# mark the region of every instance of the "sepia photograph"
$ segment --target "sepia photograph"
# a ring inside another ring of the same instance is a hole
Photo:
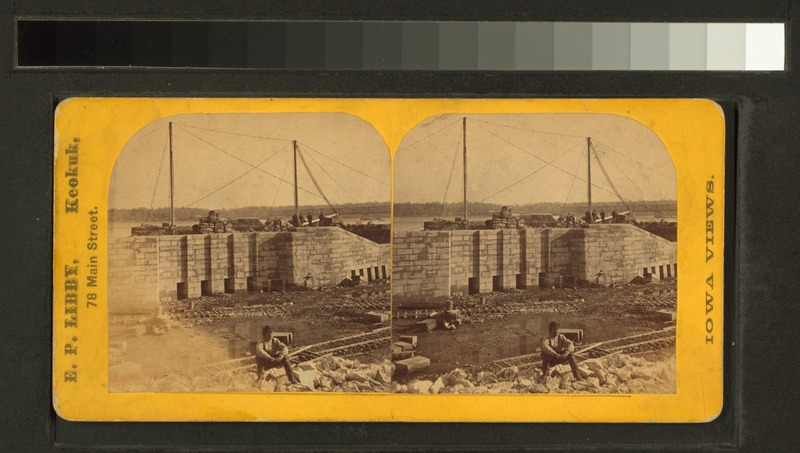
[[[706,422],[718,416],[722,407],[726,220],[725,117],[714,101],[681,99],[278,99],[78,98],[60,103],[55,116],[57,146],[54,164],[53,407],[66,420],[142,421],[419,422]]]
[[[108,391],[113,392],[389,392],[393,367],[390,358],[390,154],[381,136],[366,121],[345,113],[210,113],[174,115],[148,124],[131,137],[116,160],[108,188]]]
[[[647,126],[624,116],[596,113],[442,115],[423,120],[406,135],[395,153],[392,240],[392,357],[395,367],[392,391],[400,393],[446,394],[547,393],[653,394],[676,393],[677,226],[678,210],[675,166],[662,140]]]

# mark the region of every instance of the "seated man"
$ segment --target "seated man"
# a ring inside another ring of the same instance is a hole
[[[558,325],[555,321],[549,322],[549,334],[542,339],[542,364],[543,378],[546,379],[550,367],[568,362],[570,366],[576,381],[584,380],[580,374],[576,361],[573,355],[574,349],[574,344],[562,334],[558,334]]]
[[[279,339],[272,337],[272,329],[269,325],[265,325],[262,330],[262,341],[258,342],[256,346],[256,356],[257,374],[259,381],[263,376],[263,372],[276,367],[282,364],[288,378],[292,384],[298,383],[299,381],[292,369],[291,365],[288,358],[288,347],[282,343]]]

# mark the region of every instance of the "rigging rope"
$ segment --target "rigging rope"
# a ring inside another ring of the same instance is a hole
[[[596,149],[594,145],[590,142],[593,154],[601,169],[601,170],[605,177],[607,181],[617,196],[622,202],[625,206],[628,211],[630,208],[626,202],[620,194],[611,180],[601,160],[600,159]]]
[[[154,202],[158,187],[162,170],[168,147],[168,138],[164,143],[162,154],[162,158],[160,161],[156,179],[156,181],[151,199],[150,208],[147,215],[146,221],[150,222],[151,218],[151,213],[154,207]]]
[[[632,179],[612,160],[609,159],[609,163],[610,161],[614,167],[618,169],[621,174],[637,188],[642,196],[644,195],[644,190]],[[643,202],[644,200],[636,201],[636,205],[644,208],[645,209],[651,209],[651,205]],[[655,194],[652,189],[653,185],[648,185],[648,190],[651,198],[656,199]],[[630,202],[633,203],[633,201]]]
[[[459,137],[451,166],[451,170],[446,186],[442,202],[442,207],[440,213],[440,217],[445,217],[446,203],[447,197],[451,183],[457,160],[461,146],[462,142],[462,138],[460,135]]]
[[[271,155],[262,161],[257,165],[251,168],[242,174],[231,180],[227,183],[218,188],[210,193],[202,197],[187,205],[188,208],[199,202],[211,196],[234,183],[252,172],[257,169],[267,161],[282,151],[289,144],[287,144]]]
[[[229,156],[251,167],[253,167],[259,171],[265,174],[288,184],[293,184],[260,168],[259,168],[248,162],[234,155],[215,145],[196,135],[191,132],[184,129],[184,132],[207,144],[212,147]],[[298,186],[298,190],[302,190],[302,191],[314,196],[318,197],[320,196],[316,193],[307,189]]]
[[[547,165],[551,166],[556,169],[570,176],[573,176],[583,182],[589,182],[585,179],[583,179],[576,175],[562,168],[552,164],[551,162],[548,162],[541,158],[531,153],[517,145],[499,136],[493,132],[487,129],[482,126],[478,125],[478,127],[484,130],[493,136],[522,151],[527,154],[539,160],[543,161]],[[604,188],[593,183],[592,186],[611,194],[615,194],[614,193]],[[581,138],[585,140],[585,136]]]
[[[483,120],[475,119],[473,120],[479,122],[486,124],[489,124],[497,126],[503,127],[520,130],[537,133],[558,136],[570,137],[577,138],[581,138],[585,139],[585,136],[560,133],[550,132],[533,129],[519,127],[506,125],[501,124]]]
[[[580,153],[580,158],[573,177],[571,185],[566,198],[564,202],[561,206],[560,211],[564,212],[563,211],[564,206],[566,205],[569,200],[569,198],[574,187],[574,184],[577,178],[578,172],[581,167],[583,160],[584,153]]]
[[[451,126],[458,123],[462,122],[463,118],[460,118],[453,122],[450,123],[438,130],[411,144],[399,147],[397,151],[402,149],[406,149],[416,145],[428,139]]]
[[[568,153],[582,142],[579,142],[560,154],[549,162],[545,162],[545,164],[538,168],[528,175],[495,193],[479,201],[479,203],[483,202],[501,193],[510,188],[519,184],[525,180],[531,177],[547,166],[547,164],[552,164],[552,163]]]
[[[625,158],[654,172],[655,173],[671,180],[675,180],[674,176],[667,175],[647,165],[632,158],[602,142],[596,140],[596,143],[602,145],[603,147],[615,152]]]
[[[279,193],[279,191],[282,185],[283,181],[281,180],[279,183],[278,187],[276,190],[275,195],[273,199],[273,201],[270,207],[270,210],[273,209]],[[281,178],[285,177],[286,172],[288,168],[289,163],[291,160],[292,156],[291,154],[287,154],[287,158]]]
[[[335,159],[327,155],[312,147],[306,143],[298,142],[299,147],[307,151],[311,151],[346,168],[351,170],[383,185],[389,185],[389,184],[370,175]],[[356,209],[336,203],[328,199],[326,200],[329,206],[335,213],[339,214],[342,209],[354,214],[366,215],[375,220],[380,220],[382,219],[369,213],[365,213]],[[350,198],[356,198],[329,173],[313,156],[310,152],[306,156],[321,169],[325,175]],[[306,166],[309,174],[313,179],[310,169],[310,166]],[[370,206],[361,206],[365,208]]]
[[[300,158],[310,178],[321,196],[334,212],[338,214],[337,210],[325,195],[313,174],[306,161],[303,153],[298,147],[297,153]]]
[[[621,169],[614,161],[609,159],[612,164],[628,181],[636,187],[640,194],[640,196],[644,196],[644,190]],[[643,206],[647,209],[648,207],[647,205],[642,203],[641,200],[636,204]],[[653,194],[652,189],[649,190],[651,198],[654,198]]]
[[[174,122],[172,124],[179,125],[185,127],[189,127],[202,130],[232,135],[245,137],[262,139],[276,141],[283,141],[289,143],[292,141],[288,139],[254,135],[233,132],[214,129],[201,127],[193,125]]]
[[[308,154],[308,158],[314,163],[322,170],[324,174],[328,176],[334,184],[335,184],[351,198],[356,198],[340,184],[338,182],[333,176],[328,173],[324,166],[320,165],[313,157],[311,154]],[[308,145],[303,145],[298,148],[307,149]]]
[[[308,154],[308,158],[320,168],[342,191],[344,191],[347,196],[352,199],[356,198],[346,189],[331,175],[326,171],[324,166],[320,165],[314,158],[311,154]],[[381,217],[376,217],[371,214],[362,212],[347,206],[341,205],[333,202],[329,200],[329,206],[332,205],[338,207],[339,210],[345,210],[355,214],[362,214],[362,218],[365,214],[375,220],[381,220]],[[304,149],[308,147],[308,145],[302,145]],[[334,212],[338,212],[334,208]],[[314,151],[318,153],[320,151]]]
[[[368,174],[348,165],[341,162],[313,148],[309,145],[298,141],[298,145],[299,144],[303,146],[308,150],[312,151],[340,165],[358,173],[366,177],[384,185],[389,185],[389,183],[375,178]]]

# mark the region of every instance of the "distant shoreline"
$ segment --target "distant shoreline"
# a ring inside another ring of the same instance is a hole
[[[577,202],[575,203],[541,203],[506,205],[495,203],[468,203],[468,212],[471,216],[476,215],[490,216],[493,212],[499,212],[503,206],[508,206],[514,213],[521,214],[546,213],[557,215],[571,214],[582,215],[587,206],[586,202]],[[603,209],[609,217],[614,209],[618,212],[633,211],[635,215],[644,217],[677,218],[677,200],[663,200],[641,201],[628,202],[627,206],[619,202],[599,202],[593,203],[593,208],[599,214]],[[463,203],[431,203],[394,203],[394,217],[414,217],[418,216],[450,218],[463,216]]]

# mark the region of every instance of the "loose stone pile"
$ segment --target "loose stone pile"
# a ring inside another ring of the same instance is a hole
[[[290,383],[282,368],[278,368],[267,371],[261,380],[256,379],[255,368],[239,374],[223,373],[209,376],[200,374],[186,373],[175,374],[154,380],[150,386],[130,390],[132,391],[171,392],[308,392],[312,391],[329,392],[390,392],[391,377],[395,366],[387,360],[379,364],[369,364],[338,357],[330,356],[318,361],[304,363],[294,367],[301,383],[295,384]]]
[[[391,391],[401,393],[436,394],[558,393],[589,393],[612,394],[651,393],[675,393],[675,371],[674,358],[652,362],[645,359],[618,354],[602,358],[587,360],[578,365],[584,380],[576,382],[568,365],[560,365],[552,369],[548,377],[544,379],[538,366],[529,366],[521,370],[516,366],[503,369],[495,373],[483,371],[479,372],[469,372],[458,368],[442,375],[434,380],[413,380],[405,384],[392,383]]]

